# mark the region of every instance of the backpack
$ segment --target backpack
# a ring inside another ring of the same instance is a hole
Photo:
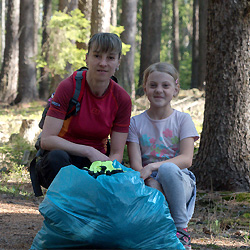
[[[72,116],[77,114],[79,112],[80,108],[80,103],[83,96],[83,91],[82,87],[81,89],[83,76],[82,75],[83,71],[87,71],[89,69],[86,67],[82,67],[76,71],[75,78],[74,78],[76,83],[74,93],[71,99],[70,100],[65,119],[66,120]],[[40,134],[35,144],[35,149],[36,147],[37,151],[36,155],[32,161],[31,161],[29,169],[33,190],[36,197],[42,196],[43,195],[37,175],[36,170],[36,168],[37,158],[43,156],[44,152],[44,150],[40,147],[41,133]],[[41,119],[39,123],[39,128],[43,129],[44,122],[48,111],[50,106],[53,101],[54,92],[50,97],[48,100],[47,104],[43,111]],[[118,82],[117,78],[114,75],[110,78],[116,82]],[[108,150],[109,148],[109,142],[108,144]]]

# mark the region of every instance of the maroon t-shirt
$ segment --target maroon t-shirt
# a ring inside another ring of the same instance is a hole
[[[91,91],[86,79],[86,71],[84,71],[82,85],[84,82],[83,89],[83,97],[81,101],[81,107],[76,116],[71,116],[69,119],[65,120],[62,128],[59,134],[59,136],[69,141],[79,144],[91,146],[97,149],[103,153],[106,153],[106,145],[108,137],[112,131],[127,133],[129,128],[131,112],[131,101],[130,97],[126,91],[114,81],[110,80],[109,86],[103,96],[99,97],[95,96]],[[73,95],[75,87],[75,82],[72,75],[60,83],[56,91],[52,102],[47,114],[49,116],[64,120],[69,104],[69,102]]]

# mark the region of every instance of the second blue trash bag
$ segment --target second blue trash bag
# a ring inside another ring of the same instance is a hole
[[[110,176],[100,175],[96,179],[89,175],[87,171],[81,170],[72,165],[62,168],[50,186],[43,201],[39,207],[39,212],[44,216],[44,221],[41,229],[37,234],[30,249],[50,249],[83,248],[93,247],[103,249],[180,249],[185,249],[176,236],[176,229],[167,204],[162,193],[152,188],[145,186],[144,182],[139,173],[122,165],[116,159],[113,163],[114,168],[122,168],[125,173],[118,173]]]

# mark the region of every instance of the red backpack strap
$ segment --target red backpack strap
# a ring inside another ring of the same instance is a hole
[[[72,116],[72,115],[76,115],[80,109],[80,102],[83,96],[85,84],[86,72],[88,70],[84,69],[80,71],[75,71],[73,74],[74,90],[75,88],[73,96],[70,100],[69,105],[65,119],[65,120]]]

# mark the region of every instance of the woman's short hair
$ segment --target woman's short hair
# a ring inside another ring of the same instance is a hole
[[[114,52],[118,54],[118,58],[120,58],[122,49],[122,43],[120,39],[116,34],[110,33],[97,33],[93,35],[89,41],[88,46],[88,54],[92,48],[95,51],[108,53],[106,52]]]

